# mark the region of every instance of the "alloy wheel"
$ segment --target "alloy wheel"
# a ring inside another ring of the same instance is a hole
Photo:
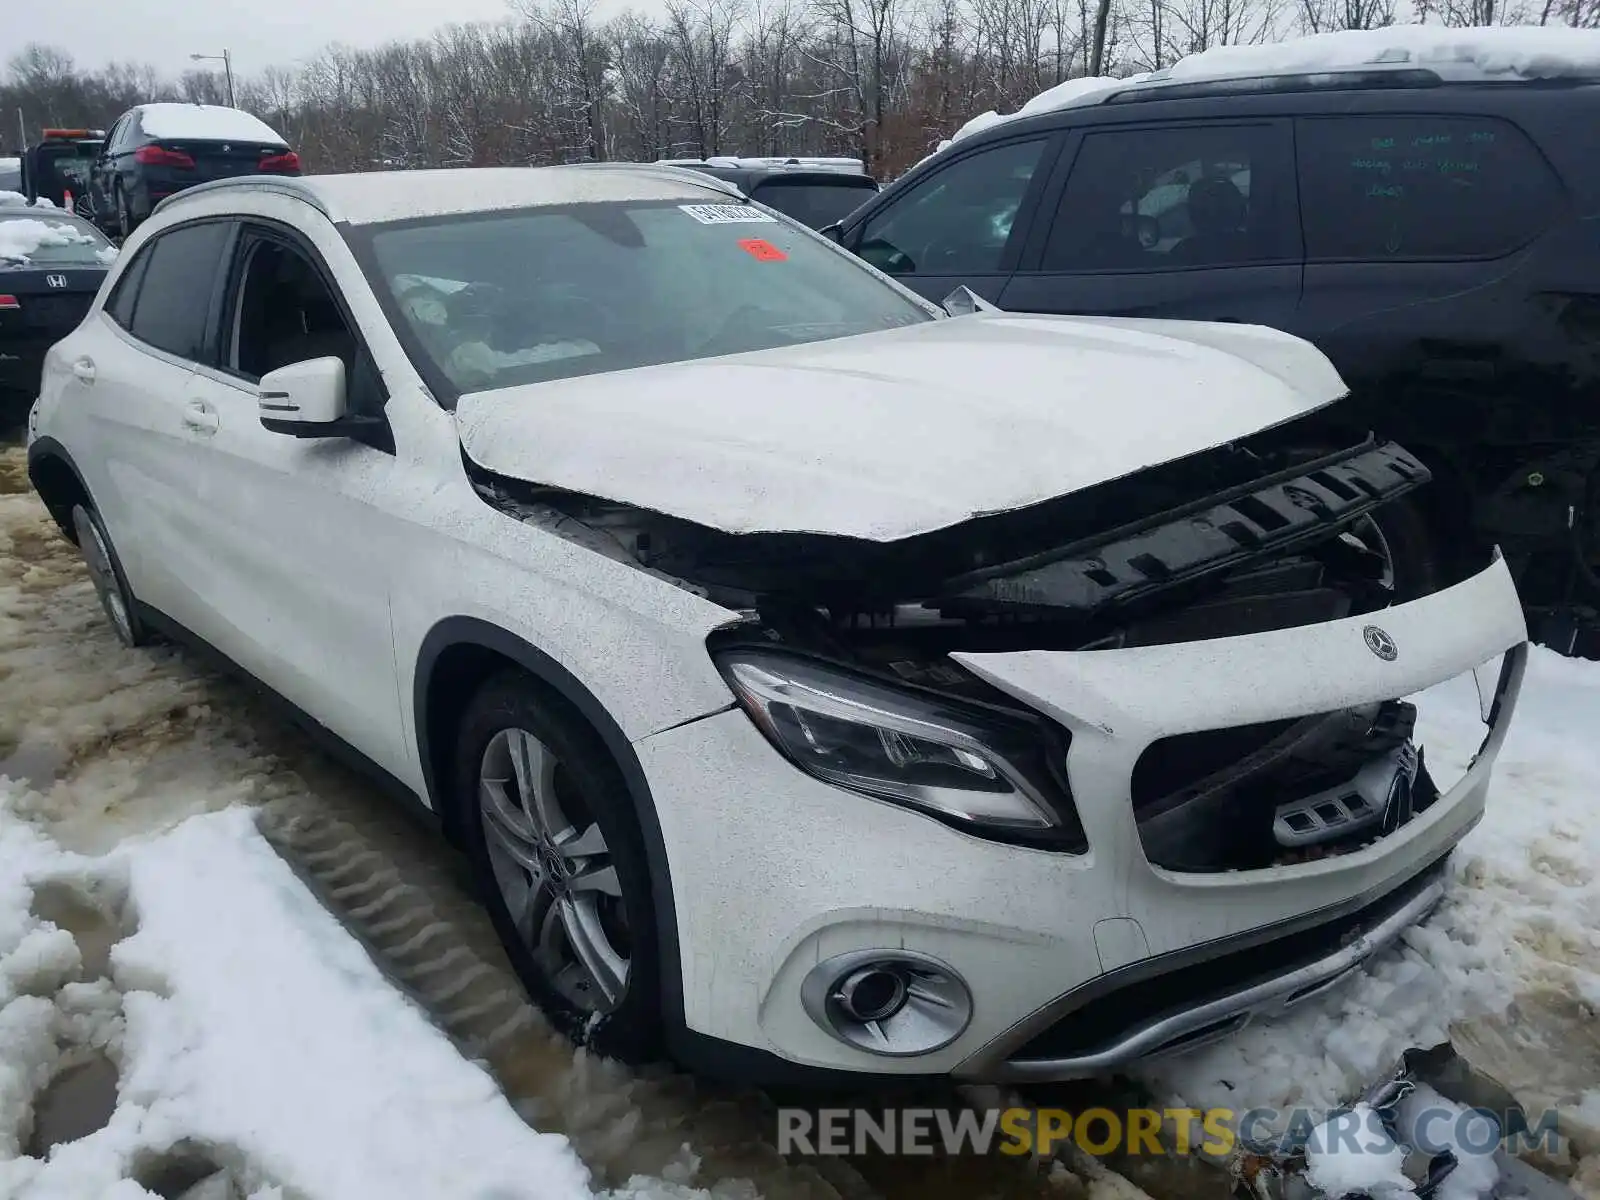
[[[631,941],[622,901],[622,887],[605,837],[551,748],[528,731],[511,727],[494,734],[485,750],[479,767],[478,798],[483,831],[496,886],[517,934],[550,984],[573,1005],[594,1015],[616,1009],[625,995],[629,974]]]

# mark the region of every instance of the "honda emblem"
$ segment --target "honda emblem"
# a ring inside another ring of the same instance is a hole
[[[51,274],[46,276],[46,282],[49,287],[57,289],[61,289],[67,287],[68,282],[66,276],[61,274]]]

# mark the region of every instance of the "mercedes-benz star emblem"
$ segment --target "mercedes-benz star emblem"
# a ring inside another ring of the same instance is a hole
[[[46,276],[46,283],[50,288],[59,289],[65,288],[68,282],[66,276],[61,274],[51,274]]]
[[[1363,631],[1364,641],[1373,654],[1386,661],[1393,661],[1397,658],[1398,650],[1393,638],[1383,629],[1374,625],[1367,625]]]

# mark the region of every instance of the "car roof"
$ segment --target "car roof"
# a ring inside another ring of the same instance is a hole
[[[834,186],[866,190],[876,187],[876,182],[869,176],[859,171],[847,172],[835,168],[785,165],[736,165],[713,163],[685,164],[687,168],[744,186],[751,187],[777,180],[793,183],[822,186]]]
[[[996,136],[1029,121],[1034,128],[1050,124],[1051,116],[1069,124],[1076,117],[1142,102],[1395,89],[1434,89],[1465,85],[1514,88],[1518,85],[1592,84],[1600,80],[1600,30],[1534,27],[1453,28],[1415,25],[1319,33],[1274,43],[1225,45],[1191,54],[1168,67],[1123,78],[1075,77],[1044,91],[1010,114],[983,113],[952,134],[936,153],[984,135]]]
[[[680,168],[641,164],[607,163],[536,167],[496,167],[387,171],[269,178],[246,176],[203,183],[176,193],[158,205],[158,211],[231,191],[265,191],[291,194],[311,204],[333,220],[354,225],[529,207],[626,201],[678,201],[686,203],[712,203],[739,198],[737,190],[713,177]]]

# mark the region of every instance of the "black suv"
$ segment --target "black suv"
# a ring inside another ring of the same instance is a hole
[[[1004,310],[1214,320],[1270,325],[1309,339],[1328,355],[1354,391],[1327,418],[1347,432],[1373,428],[1422,456],[1435,477],[1394,535],[1411,542],[1404,592],[1429,590],[1499,543],[1531,609],[1600,601],[1600,265],[1600,81],[1493,81],[1460,68],[1371,67],[1303,75],[1137,84],[1088,96],[1072,107],[1001,121],[951,144],[825,233],[936,303],[962,285]]]
[[[662,164],[685,167],[718,177],[736,185],[747,197],[817,230],[841,220],[878,193],[878,183],[857,166],[853,169],[845,165],[852,160],[832,159],[748,159],[719,157],[703,160],[663,160]]]

